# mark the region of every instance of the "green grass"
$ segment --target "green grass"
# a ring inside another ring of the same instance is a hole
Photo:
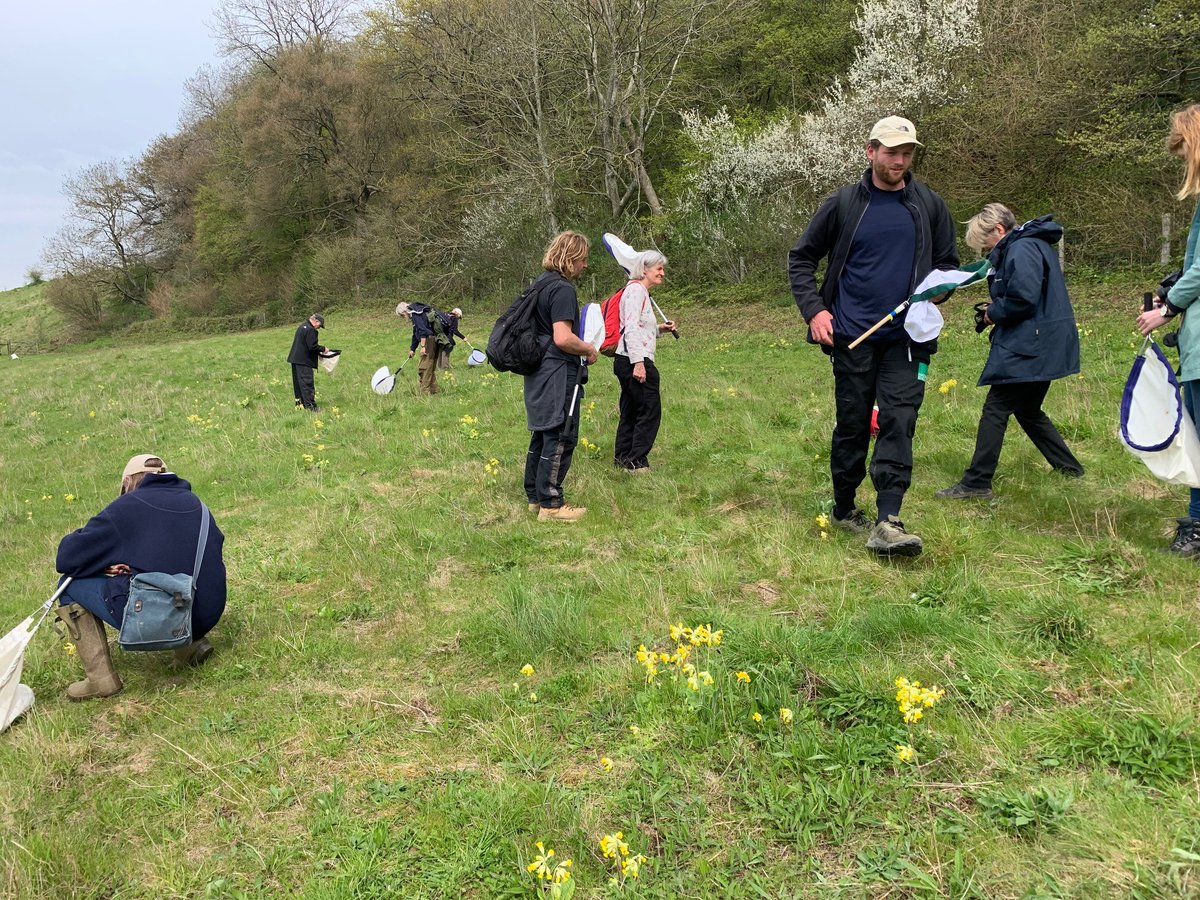
[[[335,377],[317,373],[321,415],[293,411],[286,357],[290,328],[144,347],[118,344],[5,361],[0,410],[0,543],[9,578],[0,625],[15,624],[51,592],[56,542],[114,496],[120,468],[132,452],[158,452],[202,494],[225,532],[231,601],[204,669],[175,674],[160,654],[115,654],[127,688],[115,699],[75,706],[62,692],[78,671],[47,624],[31,644],[25,673],[38,705],[0,740],[0,894],[13,897],[402,898],[534,896],[527,865],[539,840],[574,862],[577,897],[1186,897],[1200,880],[1197,569],[1162,552],[1187,490],[1158,484],[1115,440],[1117,402],[1133,353],[1131,290],[1098,284],[1078,291],[1085,375],[1055,384],[1047,408],[1088,470],[1082,482],[1056,478],[1016,427],[1009,431],[993,503],[939,503],[932,492],[955,481],[969,457],[983,392],[973,387],[987,346],[970,331],[969,303],[953,308],[918,425],[915,480],[903,518],[927,543],[921,559],[891,563],[868,556],[860,539],[815,524],[829,499],[830,367],[786,304],[675,308],[685,338],[661,344],[665,416],[650,477],[625,478],[609,464],[618,389],[605,362],[592,371],[581,432],[600,449],[576,454],[567,495],[591,510],[579,526],[535,523],[519,487],[527,442],[519,378],[466,367],[464,347],[440,397],[416,398],[411,367],[388,398],[368,391],[371,371],[402,360],[407,341],[393,316],[331,316],[326,340],[346,351]],[[634,654],[640,644],[669,654],[668,626],[679,621],[725,629],[721,645],[700,655],[715,683],[695,694],[662,670],[649,687]],[[898,675],[945,687],[947,697],[914,728],[904,726],[893,698]],[[617,830],[648,862],[638,883],[614,888],[597,840]],[[915,764],[895,760],[896,743],[915,746]]]
[[[6,359],[11,352],[22,354],[41,353],[63,344],[67,337],[65,326],[59,313],[46,302],[44,295],[46,284],[42,283],[0,292],[0,349]]]

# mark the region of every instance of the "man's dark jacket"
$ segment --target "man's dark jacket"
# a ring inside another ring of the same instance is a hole
[[[117,498],[79,529],[65,536],[59,544],[56,563],[57,572],[77,578],[101,576],[107,566],[119,563],[127,564],[135,575],[144,572],[164,572],[168,574],[192,574],[194,566],[201,515],[199,498],[191,491],[190,484],[173,473],[149,473],[137,489]],[[226,603],[226,571],[223,561],[223,535],[212,518],[193,606],[193,633],[195,640],[207,633],[220,618]],[[129,587],[129,575],[107,578],[105,601],[118,623],[122,620]]]
[[[318,352],[324,352],[326,348],[318,343],[317,330],[307,318],[297,329],[291,349],[288,356],[288,362],[294,365],[316,368],[318,364]]]
[[[838,287],[855,232],[870,201],[871,172],[869,168],[859,181],[845,186],[824,200],[789,255],[789,277],[795,299],[806,323],[823,310],[833,311],[837,302]],[[930,188],[907,172],[901,200],[912,216],[915,224],[916,247],[908,287],[908,293],[933,269],[956,268],[959,264],[956,242],[955,224],[944,201]],[[828,260],[824,276],[819,291],[816,282],[816,269],[823,258]]]
[[[1079,373],[1080,369],[1080,344],[1073,310],[1054,246],[1061,238],[1064,230],[1048,216],[1043,216],[1017,227],[998,242],[988,256],[994,270],[989,277],[990,302],[988,316],[995,325],[990,336],[991,349],[978,383],[984,385],[1048,381]]]

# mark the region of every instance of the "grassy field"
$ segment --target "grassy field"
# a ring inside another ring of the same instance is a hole
[[[407,343],[394,316],[330,316],[325,341],[346,351],[335,377],[318,373],[319,415],[292,409],[285,329],[147,347],[88,348],[0,363],[0,547],[11,584],[0,598],[0,627],[11,627],[51,593],[56,542],[115,496],[120,468],[132,452],[158,452],[202,494],[225,532],[231,601],[204,669],[175,674],[162,654],[114,654],[126,686],[120,697],[77,706],[64,698],[78,668],[47,624],[30,645],[25,676],[38,705],[0,739],[0,894],[44,898],[398,898],[551,896],[527,870],[542,842],[572,864],[575,897],[1166,897],[1194,895],[1200,882],[1200,781],[1197,777],[1200,631],[1196,567],[1161,552],[1187,490],[1160,485],[1115,440],[1117,401],[1135,349],[1133,289],[1076,287],[1085,372],[1052,388],[1047,408],[1088,470],[1082,482],[1055,477],[1015,425],[1006,444],[993,503],[937,502],[968,460],[984,392],[973,387],[986,349],[970,328],[970,294],[951,312],[917,431],[915,480],[903,517],[927,549],[917,561],[883,562],[817,518],[828,507],[832,383],[824,355],[805,344],[794,306],[674,308],[684,339],[659,345],[666,414],[650,477],[628,478],[609,463],[618,390],[607,361],[595,368],[584,407],[582,447],[567,483],[568,499],[591,509],[579,526],[534,522],[520,487],[526,440],[519,378],[467,367],[464,347],[438,398],[416,398],[411,365],[387,398],[368,391],[371,371],[401,362]],[[638,647],[678,659],[672,624],[722,630],[719,645],[689,644],[694,673],[660,657],[649,685]],[[906,726],[895,701],[897,677],[946,690],[920,722]],[[600,840],[619,831],[641,870],[636,880],[601,852]]]

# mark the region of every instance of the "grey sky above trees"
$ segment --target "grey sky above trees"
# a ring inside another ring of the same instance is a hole
[[[30,267],[39,267],[46,240],[61,226],[68,205],[62,191],[65,178],[95,163],[140,156],[157,135],[175,131],[184,102],[184,85],[203,65],[219,63],[219,49],[210,29],[218,0],[112,0],[99,4],[67,0],[14,4],[6,12],[0,49],[0,119],[4,124],[4,137],[0,144],[0,290],[21,286]]]

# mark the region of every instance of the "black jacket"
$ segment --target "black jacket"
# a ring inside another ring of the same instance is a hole
[[[288,362],[294,365],[304,366],[315,369],[318,363],[318,352],[324,353],[326,348],[318,342],[317,330],[307,318],[297,329],[288,358]]]
[[[1079,373],[1080,369],[1080,344],[1073,310],[1053,245],[1061,239],[1063,230],[1050,216],[1043,216],[1015,228],[995,246],[989,255],[993,270],[989,277],[990,303],[987,316],[996,324],[990,335],[991,349],[978,383],[984,385],[1048,381]]]
[[[149,473],[137,489],[117,498],[80,528],[64,537],[59,544],[56,563],[57,572],[74,577],[99,577],[107,566],[123,562],[137,574],[143,572],[164,572],[170,574],[191,574],[194,566],[200,519],[200,502],[186,481],[171,473]],[[226,571],[223,561],[223,535],[213,517],[211,523],[193,605],[193,634],[198,639],[217,623],[226,605]],[[111,608],[123,611],[130,577],[118,576],[106,580],[106,601]]]
[[[871,173],[869,168],[859,181],[839,189],[824,200],[789,254],[788,274],[796,303],[806,322],[823,310],[833,311],[837,301],[837,290],[855,232],[869,202]],[[902,190],[903,202],[912,215],[916,228],[916,248],[908,286],[909,293],[933,269],[955,268],[959,265],[954,222],[945,203],[937,193],[907,173],[905,186]],[[816,282],[816,271],[821,259],[828,259],[825,272],[819,291]]]

